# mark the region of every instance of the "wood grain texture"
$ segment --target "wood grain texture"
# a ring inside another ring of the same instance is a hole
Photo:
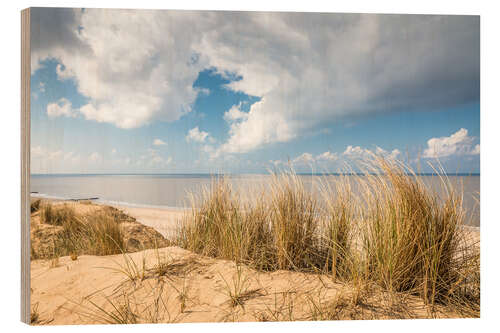
[[[30,233],[30,199],[29,195],[30,179],[30,90],[31,63],[30,40],[30,8],[21,11],[21,113],[21,321],[28,324],[30,323]]]

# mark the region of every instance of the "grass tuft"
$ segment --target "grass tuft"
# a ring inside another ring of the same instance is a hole
[[[111,214],[106,211],[97,211],[91,214],[83,216],[78,215],[72,207],[68,205],[53,205],[48,203],[41,209],[41,219],[42,223],[48,224],[61,227],[58,231],[54,240],[51,256],[65,256],[69,255],[76,256],[83,254],[94,255],[109,255],[121,253],[125,245],[123,233],[117,219]]]

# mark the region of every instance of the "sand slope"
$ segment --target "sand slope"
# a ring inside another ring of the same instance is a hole
[[[257,272],[245,266],[238,267],[234,262],[203,257],[177,247],[169,247],[156,250],[148,250],[124,255],[102,256],[81,256],[74,262],[68,257],[62,257],[54,268],[53,262],[37,260],[31,262],[32,305],[37,307],[41,324],[80,324],[124,322],[194,322],[347,319],[416,318],[441,317],[455,317],[453,313],[438,313],[430,314],[418,298],[409,296],[399,297],[390,295],[370,287],[358,288],[333,282],[328,276],[285,271],[269,272]],[[137,280],[131,281],[121,270],[128,266],[137,266]],[[160,262],[163,269],[157,269]]]
[[[65,206],[73,208],[76,213],[80,216],[102,212],[106,212],[114,217],[119,224],[124,236],[125,252],[133,252],[148,248],[168,246],[169,242],[156,229],[139,222],[132,216],[127,215],[120,209],[110,206],[91,204],[84,204],[79,202],[69,201],[61,201],[49,200],[43,199],[42,204],[49,203],[55,207],[60,206]],[[40,210],[31,214],[30,226],[31,236],[32,257],[37,258],[43,258],[50,257],[53,252],[54,243],[57,239],[59,234],[64,229],[60,226],[41,223]]]

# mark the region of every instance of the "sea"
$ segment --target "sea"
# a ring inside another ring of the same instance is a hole
[[[48,175],[32,174],[30,188],[32,196],[36,197],[58,199],[92,199],[100,203],[116,205],[176,209],[184,209],[192,206],[192,194],[198,194],[209,187],[213,179],[221,175],[203,174],[52,174]],[[480,175],[448,175],[449,182],[463,193],[463,206],[466,211],[466,224],[475,227],[480,227],[480,206],[479,202],[480,188]],[[272,180],[270,174],[233,174],[224,176],[231,184],[234,190],[244,196],[250,192],[267,191]],[[319,187],[332,184],[340,177],[358,177],[357,175],[315,174],[298,174],[305,187],[317,192]],[[444,193],[441,175],[419,175],[429,187],[439,193]]]

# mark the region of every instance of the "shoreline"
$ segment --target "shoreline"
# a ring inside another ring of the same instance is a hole
[[[103,205],[116,206],[138,208],[145,208],[165,210],[172,211],[185,211],[191,209],[188,207],[171,206],[163,205],[159,205],[136,203],[128,202],[124,201],[120,201],[101,199],[97,197],[79,198],[74,198],[51,195],[35,192],[31,192],[30,195],[31,198],[46,200],[57,201],[78,202],[83,201],[90,201],[95,204]]]

